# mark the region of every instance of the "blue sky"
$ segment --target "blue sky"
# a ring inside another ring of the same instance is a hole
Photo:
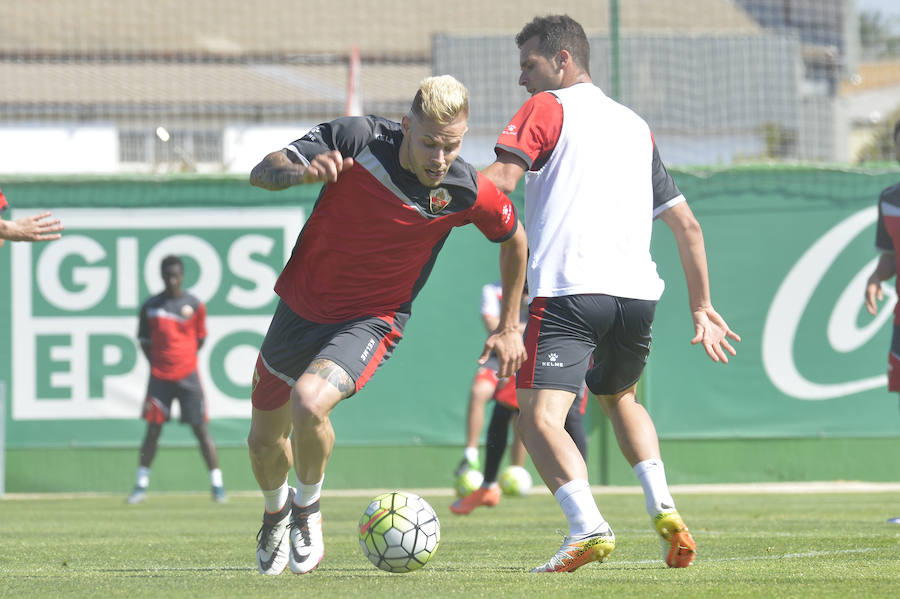
[[[858,0],[858,6],[860,11],[864,11],[877,10],[886,15],[893,16],[900,16],[900,0]]]

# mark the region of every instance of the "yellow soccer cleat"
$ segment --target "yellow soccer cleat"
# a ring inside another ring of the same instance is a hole
[[[548,562],[531,570],[532,573],[549,572],[573,572],[580,567],[594,561],[601,562],[605,560],[615,548],[615,536],[608,526],[605,531],[595,533],[576,539],[565,538],[559,550]]]
[[[658,514],[654,519],[654,526],[664,541],[663,546],[664,559],[669,567],[676,568],[682,568],[690,566],[696,557],[697,549],[696,544],[678,512],[673,511]]]

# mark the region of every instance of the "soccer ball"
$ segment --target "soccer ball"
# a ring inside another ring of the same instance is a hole
[[[532,486],[532,478],[529,472],[523,466],[510,466],[499,476],[499,485],[504,495],[515,496],[524,496],[528,494]]]
[[[395,491],[377,496],[371,501],[359,520],[359,541],[364,555],[377,567],[388,572],[397,573],[411,572],[424,566],[437,550],[440,539],[440,525],[436,514],[427,501],[417,495],[407,492]]]
[[[463,497],[478,489],[483,484],[483,474],[478,470],[474,469],[470,469],[457,477],[455,488],[457,497]]]

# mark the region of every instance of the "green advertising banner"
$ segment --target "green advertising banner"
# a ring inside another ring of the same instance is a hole
[[[208,305],[207,341],[200,355],[199,373],[205,384],[210,419],[249,418],[249,384],[255,357],[276,303],[271,289],[303,223],[303,210],[263,209],[96,209],[61,209],[54,212],[67,226],[63,239],[47,244],[11,243],[11,295],[9,304],[10,396],[9,446],[53,441],[24,423],[69,420],[77,439],[78,421],[134,419],[140,410],[149,373],[149,365],[136,344],[137,315],[144,300],[163,290],[159,264],[167,254],[178,254],[185,262],[187,289]],[[34,211],[15,209],[10,217],[17,218]]]
[[[79,180],[3,182],[11,208],[3,217],[15,218],[50,208],[67,228],[61,240],[43,244],[9,243],[0,250],[0,379],[8,382],[6,443],[9,448],[138,446],[145,425],[138,419],[150,369],[135,340],[141,302],[161,290],[160,261],[170,252],[185,260],[185,287],[208,304],[208,338],[199,355],[199,370],[208,401],[211,431],[219,445],[243,445],[249,429],[251,373],[277,300],[272,289],[319,191],[315,185],[274,194],[253,188],[243,179],[170,178],[163,180]],[[389,362],[359,395],[342,404],[332,417],[341,445],[456,443],[462,438],[468,389],[485,336],[479,313],[481,285],[498,277],[498,245],[488,242],[474,226],[457,229],[446,243],[432,277],[417,300],[402,342]],[[165,428],[164,443],[195,446],[189,427],[174,424]]]
[[[882,172],[799,169],[732,170],[701,177],[682,173],[675,176],[703,228],[709,260],[714,305],[744,340],[736,346],[739,354],[726,365],[712,363],[700,349],[688,345],[692,334],[686,291],[674,240],[662,223],[655,224],[653,254],[668,285],[657,311],[649,375],[645,380],[648,402],[662,438],[889,436],[900,434],[898,397],[886,391],[886,371],[895,296],[893,281],[884,284],[885,300],[878,315],[873,318],[863,307],[864,287],[878,257],[874,244],[878,197],[882,189],[900,180],[897,170]]]
[[[63,239],[45,244],[9,243],[0,250],[0,380],[7,382],[6,442],[8,447],[137,446],[144,428],[138,419],[149,366],[135,343],[138,311],[143,300],[160,290],[159,263],[168,252],[185,257],[186,287],[208,304],[208,343],[200,352],[200,372],[208,398],[212,429],[218,444],[243,444],[248,430],[250,374],[276,302],[272,287],[314,202],[317,188],[272,194],[251,188],[243,179],[197,179],[34,181],[2,182],[12,207],[5,219],[51,208],[67,225]],[[884,285],[887,297],[879,315],[873,318],[862,307],[864,281],[874,266],[875,204],[881,189],[900,180],[900,171],[750,168],[673,174],[702,225],[709,259],[714,305],[743,338],[729,365],[715,364],[688,342],[693,335],[682,269],[674,239],[662,221],[655,224],[652,253],[667,287],[657,309],[652,353],[641,393],[663,439],[869,437],[900,435],[897,395],[886,392],[886,367],[894,298],[892,283]],[[473,227],[462,227],[450,237],[416,303],[402,343],[362,393],[341,404],[332,415],[339,445],[461,445],[469,386],[484,337],[478,311],[481,285],[497,278],[497,249]],[[188,427],[167,426],[164,442],[194,444]]]

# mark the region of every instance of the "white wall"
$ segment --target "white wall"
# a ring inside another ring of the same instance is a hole
[[[282,149],[291,142],[303,136],[318,123],[299,123],[273,126],[254,126],[234,125],[226,126],[223,133],[224,155],[224,167],[227,172],[249,174],[250,170],[265,156],[271,152]]]
[[[118,156],[118,134],[114,125],[105,123],[89,124],[78,123],[54,125],[35,124],[0,125],[0,173],[13,174],[71,174],[112,173],[119,171]]]

